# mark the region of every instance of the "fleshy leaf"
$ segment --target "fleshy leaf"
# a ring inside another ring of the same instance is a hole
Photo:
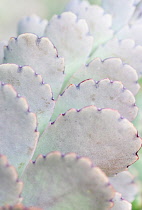
[[[111,14],[113,19],[113,28],[114,30],[118,30],[123,26],[128,23],[128,22],[132,15],[135,9],[134,2],[134,0],[121,0],[117,1],[111,0],[102,0],[102,5],[104,9],[106,12]],[[121,11],[121,15],[120,13]]]
[[[44,32],[46,27],[48,23],[48,21],[44,19],[43,21],[40,17],[39,17],[36,15],[32,15],[30,16],[26,16],[21,19],[18,24],[18,35],[25,33],[33,33],[40,37],[44,35]]]
[[[17,173],[14,167],[9,165],[5,156],[0,155],[0,206],[7,205],[5,204],[14,205],[20,201],[20,196],[23,186],[22,182],[19,182]]]
[[[117,34],[117,36],[120,40],[125,39],[133,39],[137,45],[142,45],[142,35],[141,37],[142,31],[142,25],[140,24],[132,24],[134,25],[129,26],[131,25],[127,25],[120,30]]]
[[[122,198],[121,194],[117,193],[115,194],[115,198],[113,199],[114,205],[111,210],[131,210],[132,208],[132,207],[131,203],[130,203]]]
[[[93,105],[100,108],[110,108],[118,110],[121,115],[131,121],[136,117],[138,110],[138,109],[135,104],[135,99],[132,93],[124,88],[122,84],[123,83],[110,81],[109,79],[99,81],[95,82],[94,80],[88,80],[81,82],[78,86],[74,85],[70,85],[65,91],[63,94],[59,96],[57,101],[55,107],[54,113],[52,117],[52,122],[56,119],[59,114],[64,113],[71,108],[80,109],[86,106]]]
[[[93,78],[94,80],[99,81],[103,79],[108,78],[111,80],[116,81],[121,81],[125,87],[131,91],[134,95],[137,94],[138,91],[140,87],[138,83],[138,77],[136,71],[130,66],[122,63],[122,61],[118,58],[114,58],[106,59],[103,61],[102,62],[100,58],[96,58],[86,66],[82,66],[72,77],[69,82],[71,84],[77,84],[84,80]]]
[[[141,146],[141,139],[137,135],[137,131],[132,124],[127,119],[123,119],[117,111],[109,109],[98,109],[94,106],[90,106],[78,111],[74,109],[69,110],[66,114],[60,115],[54,123],[51,123],[45,131],[41,136],[39,141],[37,147],[34,158],[39,154],[45,154],[49,152],[58,150],[64,153],[73,152],[77,153],[79,155],[88,157],[99,167],[108,175],[112,175],[119,172],[123,171],[127,166],[131,164],[137,160],[137,152]]]
[[[2,64],[4,65],[0,65],[0,81],[7,83],[12,85],[20,95],[25,97],[32,112],[36,113],[38,121],[38,129],[41,133],[47,125],[52,115],[55,103],[52,99],[52,95],[50,86],[44,83],[41,76],[40,75],[36,75],[34,71],[28,66],[20,67],[14,64]]]
[[[114,194],[111,186],[108,181],[108,179],[102,171],[98,168],[93,166],[90,160],[86,158],[78,158],[76,154],[73,153],[65,155],[66,156],[62,155],[58,152],[53,152],[44,157],[44,158],[40,155],[34,163],[30,162],[22,178],[24,182],[24,187],[22,196],[24,197],[23,203],[30,206],[35,205],[40,207],[44,209],[53,210],[51,209],[57,210],[66,209],[73,210],[71,209],[78,210],[78,209],[85,210],[99,210],[101,209],[106,210],[112,206],[111,200]]]
[[[45,34],[53,43],[57,49],[60,56],[63,56],[65,59],[65,64],[66,66],[65,70],[66,76],[66,80],[68,80],[73,73],[79,68],[81,64],[85,62],[91,51],[93,44],[93,37],[91,37],[88,33],[89,30],[86,21],[81,19],[77,19],[76,15],[70,12],[66,12],[64,13],[63,13],[59,16],[55,15],[49,22],[48,26],[47,26]]]
[[[0,207],[0,210],[42,210],[42,209],[34,207],[26,207],[21,204],[19,204],[12,206],[8,206],[8,205]]]
[[[101,44],[112,38],[113,34],[113,32],[111,28],[112,23],[112,19],[111,15],[107,14],[105,14],[104,10],[100,7],[96,5],[90,5],[89,2],[85,1],[80,1],[72,0],[69,4],[67,8],[67,10],[69,10],[75,13],[78,17],[79,18],[85,19],[89,27],[90,32],[91,34],[94,38],[94,48],[98,47]]]
[[[122,194],[122,198],[128,200],[126,201],[132,202],[135,198],[136,195],[138,191],[138,188],[134,181],[134,177],[132,176],[130,172],[126,171],[124,171],[122,172],[117,174],[116,176],[112,177],[109,178],[110,182],[113,186],[116,191]]]
[[[42,37],[44,38],[38,38],[36,35],[32,34],[23,34],[21,35],[17,37],[19,38],[11,38],[8,45],[5,49],[5,55],[4,63],[14,63],[22,66],[27,65],[28,65],[33,68],[34,71],[42,76],[44,82],[50,85],[52,89],[55,99],[60,91],[64,78],[64,60],[63,58],[59,58],[56,50],[52,43],[50,42],[48,38]]]
[[[0,154],[5,154],[8,158],[9,162],[16,167],[19,173],[20,174],[21,174],[26,165],[32,157],[36,146],[39,134],[39,133],[35,131],[37,125],[36,123],[36,119],[35,114],[31,113],[29,113],[29,109],[26,100],[18,95],[12,87],[11,85],[4,85],[2,82],[0,85],[0,141]]]
[[[120,41],[118,39],[114,38],[114,39],[109,41],[106,45],[102,46],[99,47],[94,54],[93,57],[100,57],[101,59],[105,59],[109,57],[117,57],[121,59],[122,59],[123,63],[129,64],[130,65],[137,71],[138,75],[138,76],[142,76],[142,70],[141,65],[142,67],[142,60],[141,56],[142,52],[142,46],[138,45],[136,45],[134,41],[130,39],[127,39]]]

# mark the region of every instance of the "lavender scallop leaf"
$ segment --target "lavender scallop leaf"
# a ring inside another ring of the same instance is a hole
[[[53,94],[55,99],[58,95],[60,91],[64,78],[64,59],[59,57],[55,48],[48,38],[42,37],[44,38],[38,38],[36,35],[28,33],[27,34],[23,34],[19,36],[15,39],[16,38],[11,38],[9,42],[7,48],[6,46],[4,54],[5,60],[4,58],[4,63],[14,63],[22,66],[27,65],[29,65],[36,73],[41,75],[45,83],[49,84],[50,85],[53,92]]]
[[[109,184],[108,179],[102,171],[98,167],[93,167],[91,161],[86,158],[78,158],[76,154],[68,154],[64,156],[57,152],[53,152],[44,157],[40,155],[34,163],[30,162],[26,169],[25,173],[23,175],[22,179],[25,183],[22,196],[24,197],[23,204],[31,206],[35,205],[38,207],[49,210],[72,209],[76,210],[80,209],[85,210],[98,210],[102,209],[105,210],[109,209],[112,205],[111,199],[113,198],[114,193],[111,185]]]
[[[13,89],[11,85],[4,85],[4,83],[0,83],[0,138],[0,154],[5,154],[7,157],[11,165],[12,164],[16,168],[19,174],[21,174],[31,158],[32,158],[37,142],[39,135],[40,134],[36,131],[37,123],[35,114],[29,112],[29,108],[25,99],[19,96],[15,90]]]
[[[52,99],[52,94],[51,89],[49,85],[45,84],[41,76],[36,74],[29,66],[26,66],[22,67],[15,64],[2,64],[4,65],[0,65],[0,81],[7,83],[12,85],[20,95],[25,97],[28,103],[30,111],[34,112],[37,116],[38,124],[38,131],[43,132],[44,129],[47,125],[52,115],[55,103]]]
[[[137,132],[132,123],[130,123],[127,119],[123,119],[120,115],[116,110],[108,109],[98,109],[93,105],[79,110],[72,109],[66,112],[66,114],[60,115],[54,123],[51,123],[40,137],[35,154],[34,153],[34,158],[39,154],[45,154],[49,152],[58,150],[64,153],[75,152],[80,155],[90,157],[94,164],[95,164],[103,170],[106,174],[110,176],[122,171],[126,169],[130,165],[138,159],[137,152],[141,146],[141,139],[138,137]]]
[[[138,83],[138,77],[135,69],[134,69],[130,66],[122,63],[121,59],[117,58],[109,58],[102,61],[100,58],[95,58],[97,59],[92,60],[89,64],[84,66],[84,64],[71,78],[68,84],[77,84],[83,81],[84,80],[93,78],[94,80],[99,81],[103,79],[108,78],[113,81],[121,81],[125,87],[131,91],[134,95],[136,95],[140,87]]]
[[[142,46],[140,45],[136,45],[134,41],[130,39],[125,39],[121,41],[116,38],[113,39],[108,42],[108,43],[103,46],[100,46],[95,52],[92,56],[93,57],[100,57],[101,59],[105,59],[109,57],[115,57],[120,58],[123,62],[124,63],[131,65],[137,72],[138,76],[141,77],[142,75],[142,68],[141,70],[142,60],[141,56],[142,52]]]
[[[89,79],[91,80],[86,80],[82,82],[77,85],[71,85],[67,88],[63,94],[59,96],[55,106],[55,109],[51,119],[51,121],[55,121],[59,114],[64,113],[71,108],[80,109],[86,106],[93,105],[100,108],[110,108],[118,110],[121,115],[131,121],[135,119],[136,115],[137,115],[138,109],[135,104],[135,99],[132,93],[124,88],[121,82],[116,81],[114,82],[108,79],[105,79],[100,81],[96,81]]]

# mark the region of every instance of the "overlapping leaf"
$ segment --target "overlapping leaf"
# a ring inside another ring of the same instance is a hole
[[[21,201],[20,195],[22,190],[23,186],[22,182],[18,181],[18,176],[16,172],[15,168],[9,165],[6,157],[1,155],[0,156],[0,206],[7,205],[5,204],[14,205],[20,201]]]
[[[34,163],[30,162],[22,178],[25,183],[22,196],[24,197],[23,204],[31,206],[35,205],[45,209],[51,210],[52,209],[56,210],[65,209],[76,210],[80,209],[85,210],[99,210],[101,209],[106,210],[112,206],[111,200],[114,194],[111,186],[108,181],[107,177],[102,172],[99,168],[93,167],[91,161],[86,158],[78,158],[74,153],[63,156],[58,152],[54,152],[45,157],[39,156]]]
[[[52,99],[52,95],[50,86],[44,83],[41,76],[36,74],[35,73],[29,66],[19,67],[18,65],[12,64],[2,64],[4,65],[0,65],[0,81],[7,83],[12,85],[20,95],[25,97],[26,98],[31,111],[35,113],[37,115],[38,125],[38,129],[41,133],[47,125],[52,115],[55,103]]]
[[[123,119],[117,111],[109,109],[98,109],[94,106],[90,106],[78,111],[73,108],[64,115],[60,115],[56,121],[50,125],[48,127],[45,131],[40,138],[34,157],[35,157],[39,154],[45,154],[49,152],[58,150],[64,153],[75,152],[82,156],[87,156],[99,167],[108,175],[112,175],[121,171],[125,170],[127,166],[131,164],[137,160],[137,152],[141,146],[141,139],[137,136],[137,132],[133,125],[127,119]]]
[[[0,83],[0,138],[0,154],[5,154],[8,158],[9,162],[16,167],[20,175],[22,173],[24,168],[25,168],[29,161],[31,159],[36,146],[39,134],[36,130],[37,125],[36,118],[35,114],[29,112],[29,108],[25,99],[19,96],[12,87],[11,85],[5,85],[2,83]]]
[[[51,42],[50,43],[49,39],[44,37],[40,39],[36,35],[32,34],[23,34],[19,36],[17,37],[19,38],[11,38],[9,42],[7,47],[5,48],[5,52],[4,57],[5,55],[4,63],[14,63],[22,66],[27,65],[28,65],[33,68],[33,69],[37,74],[41,74],[42,77],[44,82],[50,85],[52,89],[54,97],[56,98],[61,88],[64,78],[64,59],[59,57],[55,48]]]

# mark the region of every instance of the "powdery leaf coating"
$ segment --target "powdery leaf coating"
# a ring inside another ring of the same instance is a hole
[[[110,209],[113,210],[131,210],[132,208],[132,207],[131,203],[130,203],[122,198],[121,195],[122,194],[116,193],[115,196],[114,200],[113,198],[114,206]]]
[[[96,5],[90,5],[89,2],[85,1],[80,1],[72,0],[69,4],[67,8],[67,10],[69,10],[75,13],[78,17],[79,18],[85,19],[87,23],[91,34],[94,38],[94,48],[98,47],[101,44],[112,38],[113,34],[113,32],[111,28],[112,23],[112,19],[111,15],[107,14],[105,14],[103,9],[100,7]]]
[[[20,197],[20,196],[23,186],[22,182],[19,182],[18,180],[18,176],[16,171],[14,167],[9,165],[5,156],[0,155],[0,206],[7,205],[7,204],[12,205],[14,205],[21,200]]]
[[[111,177],[109,178],[110,182],[113,186],[116,191],[122,194],[122,198],[128,200],[126,201],[132,202],[135,198],[136,195],[138,191],[138,188],[134,181],[134,177],[132,176],[130,172],[126,171],[122,171],[124,172],[119,173],[113,177]]]
[[[34,158],[39,154],[45,154],[49,152],[58,150],[64,153],[73,152],[77,153],[78,155],[90,157],[93,163],[99,167],[109,176],[113,175],[124,170],[127,166],[131,164],[137,160],[137,152],[141,146],[141,139],[137,136],[137,132],[132,123],[130,123],[127,119],[123,119],[117,111],[109,109],[98,109],[94,106],[90,106],[78,111],[74,109],[69,110],[65,115],[60,115],[54,123],[51,123],[45,131],[41,136],[38,143]]]
[[[80,109],[86,106],[93,105],[100,108],[110,108],[118,110],[121,115],[131,121],[136,117],[138,110],[138,109],[135,104],[135,99],[132,93],[124,88],[122,84],[123,83],[110,81],[109,79],[99,81],[95,82],[94,80],[86,80],[77,85],[71,85],[67,88],[63,94],[59,96],[55,106],[55,108],[51,121],[55,120],[59,114],[64,113],[71,108]]]
[[[56,50],[52,43],[50,42],[48,38],[42,37],[44,38],[38,38],[36,35],[32,34],[23,34],[21,35],[17,37],[19,38],[11,38],[8,45],[5,49],[4,57],[5,55],[4,63],[14,63],[22,66],[27,65],[28,65],[37,73],[41,75],[45,83],[49,84],[51,87],[55,98],[56,98],[59,92],[63,82],[64,78],[64,60],[63,58],[59,58]]]
[[[111,200],[113,197],[114,193],[112,188],[108,181],[108,179],[105,175],[100,169],[96,167],[92,167],[92,164],[90,160],[86,158],[77,158],[77,155],[73,153],[63,156],[58,152],[53,152],[44,158],[40,155],[34,163],[30,162],[22,178],[24,182],[23,196],[24,198],[23,203],[30,206],[35,205],[40,207],[44,209],[53,210],[69,209],[70,210],[74,209],[75,210],[81,209],[82,210],[99,210],[101,209],[106,210],[112,206]]]
[[[39,17],[36,15],[32,15],[30,16],[26,16],[21,19],[18,24],[18,36],[19,34],[28,33],[33,33],[40,37],[44,35],[44,32],[46,27],[48,23],[48,21],[44,19],[43,21],[40,17]]]
[[[0,210],[42,210],[40,208],[32,207],[26,207],[21,204],[19,204],[12,206],[7,206],[9,205],[1,207],[0,206]]]
[[[25,97],[32,112],[36,113],[38,122],[38,130],[42,132],[47,125],[52,115],[55,103],[52,99],[52,95],[50,86],[44,83],[41,76],[40,75],[36,75],[34,71],[28,66],[20,67],[18,65],[12,64],[2,64],[4,65],[0,65],[0,81],[7,83],[12,85],[20,95]]]
[[[102,0],[102,6],[106,12],[111,14],[112,16],[113,23],[112,25],[114,30],[118,30],[123,26],[128,23],[128,22],[132,15],[135,9],[134,2],[134,0],[121,0],[117,1],[111,0]],[[121,10],[121,15],[120,13]]]
[[[122,63],[121,59],[117,58],[110,58],[103,61],[99,58],[97,58],[93,60],[87,65],[81,67],[71,78],[69,82],[71,84],[75,83],[76,84],[77,84],[84,80],[93,78],[94,80],[99,81],[103,79],[108,78],[113,81],[121,81],[125,87],[131,91],[134,95],[137,94],[138,91],[140,87],[138,83],[138,77],[136,71],[130,66]]]
[[[134,24],[132,25],[127,25],[120,30],[117,34],[118,39],[133,39],[137,45],[142,45],[142,36],[141,38],[142,30],[142,25],[140,24]]]
[[[46,29],[45,36],[49,37],[49,38],[53,43],[57,49],[60,56],[63,56],[65,59],[66,69],[65,67],[66,78],[69,78],[77,69],[81,64],[85,62],[91,51],[93,42],[93,37],[88,34],[89,29],[87,24],[85,20],[79,19],[78,20],[76,15],[70,12],[66,12],[64,13],[63,13],[59,16],[56,15],[50,20],[48,25]]]
[[[96,51],[93,56],[98,57],[102,58],[100,59],[105,59],[109,57],[119,57],[123,62],[130,65],[136,70],[139,77],[142,76],[142,67],[141,69],[142,61],[141,55],[142,53],[142,46],[138,45],[135,45],[135,43],[133,40],[129,39],[127,39],[120,41],[117,39],[115,38],[111,40],[108,43],[103,46],[100,46]]]
[[[5,154],[10,162],[10,164],[14,165],[17,169],[19,173],[20,174],[21,174],[26,165],[32,157],[36,146],[39,134],[39,133],[35,131],[37,125],[36,123],[36,119],[35,114],[31,113],[28,112],[28,106],[25,99],[21,97],[21,99],[17,94],[11,85],[4,85],[1,82],[0,87],[0,141],[0,154]]]

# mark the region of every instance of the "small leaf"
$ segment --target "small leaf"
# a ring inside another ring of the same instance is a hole
[[[44,38],[38,38],[36,35],[32,34],[23,34],[19,36],[17,37],[19,38],[11,38],[8,45],[5,49],[4,57],[5,55],[4,63],[14,63],[22,66],[27,65],[29,65],[37,74],[41,74],[42,77],[45,83],[49,84],[51,87],[55,98],[57,97],[62,85],[64,78],[64,60],[63,58],[59,58],[56,50],[52,43],[50,42],[48,38],[42,37]]]
[[[125,199],[130,202],[132,202],[135,198],[135,197],[138,192],[138,188],[136,184],[135,183],[134,178],[131,174],[131,173],[127,171],[122,171],[124,172],[119,173],[113,177],[111,177],[109,178],[110,182],[113,186],[116,191],[120,193],[121,193],[123,199]]]
[[[80,209],[83,210],[99,210],[101,209],[106,210],[112,206],[111,200],[114,194],[111,186],[108,181],[108,179],[102,171],[98,167],[93,167],[91,161],[86,158],[79,158],[73,153],[63,156],[58,152],[53,152],[44,157],[44,158],[40,155],[34,163],[30,162],[22,178],[24,182],[23,197],[24,197],[23,204],[31,206],[35,205],[44,209],[53,210],[59,210],[63,209],[76,210]]]
[[[20,201],[20,196],[23,186],[22,182],[18,181],[18,176],[16,171],[14,167],[9,165],[5,156],[0,155],[0,206],[7,205],[5,204],[14,205]]]
[[[18,24],[18,35],[25,33],[33,33],[40,37],[44,35],[44,32],[46,27],[48,23],[48,21],[44,19],[43,21],[40,17],[39,17],[36,15],[32,15],[30,16],[26,16],[21,19]]]
[[[31,113],[28,112],[28,106],[26,100],[18,95],[12,87],[11,85],[4,85],[2,82],[0,85],[0,141],[0,154],[5,154],[8,158],[9,162],[16,167],[20,175],[24,169],[33,155],[37,142],[39,134],[39,133],[35,131],[37,124],[35,114]]]
[[[77,85],[71,85],[67,88],[63,94],[59,96],[55,106],[55,109],[51,121],[55,121],[55,120],[59,114],[64,113],[71,108],[80,109],[86,106],[93,105],[100,108],[110,108],[118,110],[121,115],[131,121],[136,117],[138,110],[138,109],[135,104],[135,99],[132,93],[124,88],[122,84],[123,83],[110,81],[109,79],[105,79],[100,81],[95,82],[94,80],[86,80],[80,83],[76,86]]]
[[[127,119],[123,119],[117,111],[109,109],[98,109],[94,106],[90,106],[78,111],[74,109],[69,110],[66,114],[60,115],[55,122],[48,126],[44,133],[40,137],[34,157],[34,158],[39,154],[45,154],[49,152],[58,150],[64,153],[73,152],[77,153],[79,155],[88,157],[109,176],[113,175],[126,169],[128,165],[132,164],[134,162],[138,159],[137,152],[141,146],[141,139],[137,135],[137,131],[132,124]]]
[[[130,203],[122,198],[121,195],[122,194],[116,193],[115,196],[114,200],[113,198],[114,205],[111,210],[131,210],[132,208],[132,207],[131,203]]]

